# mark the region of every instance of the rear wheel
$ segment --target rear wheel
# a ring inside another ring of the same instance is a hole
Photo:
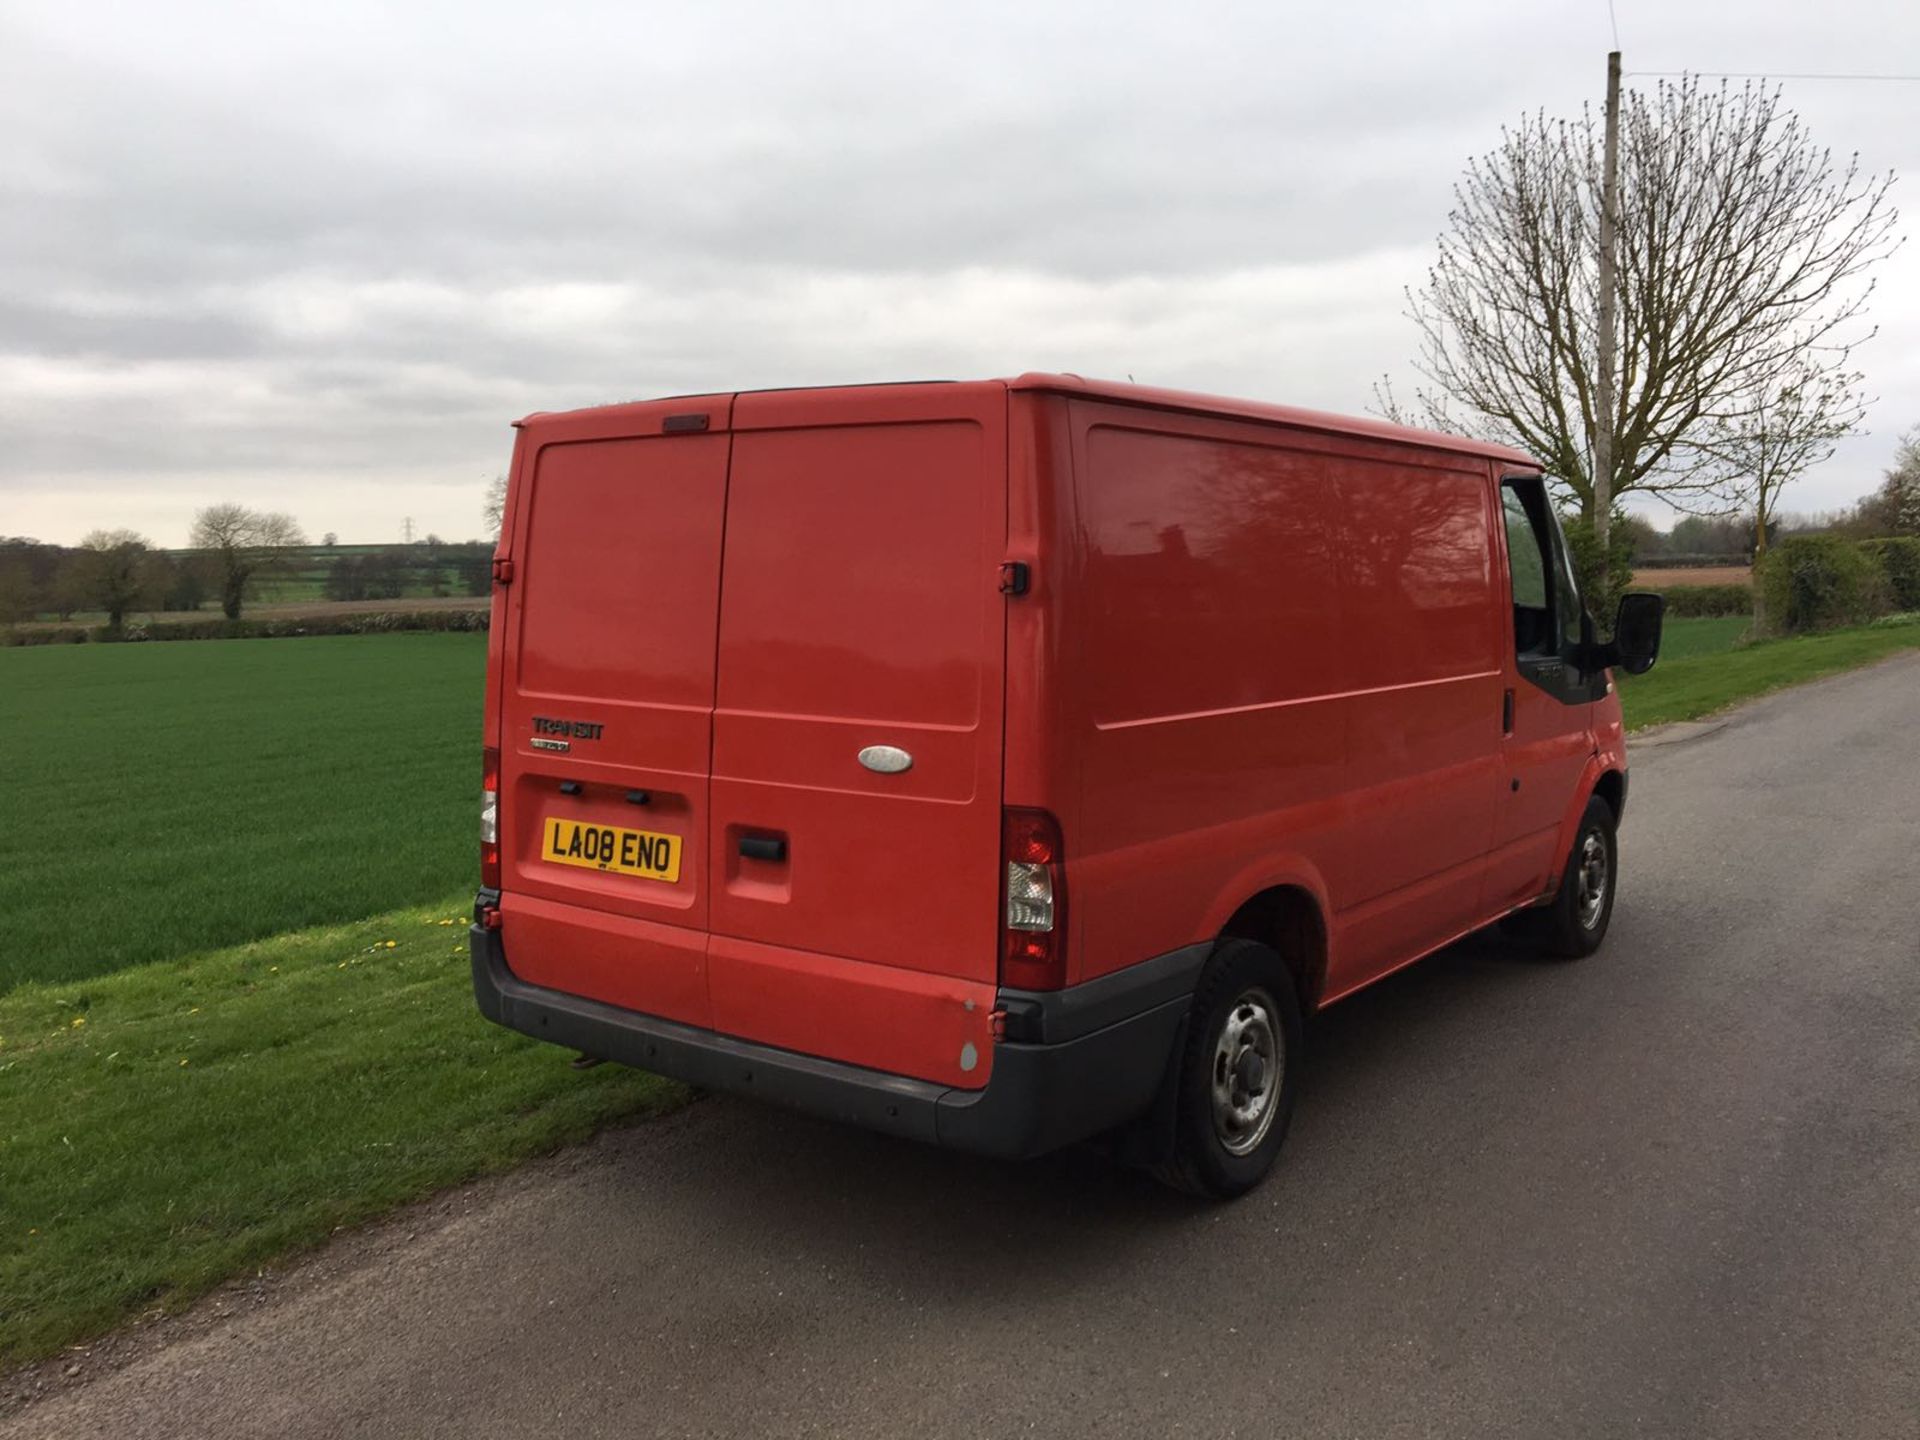
[[[1569,855],[1556,896],[1546,906],[1516,914],[1514,929],[1524,940],[1537,946],[1548,956],[1564,959],[1583,958],[1597,951],[1604,940],[1613,907],[1617,878],[1617,840],[1614,814],[1605,800],[1597,796],[1590,798]]]
[[[1297,1084],[1302,1031],[1300,1007],[1290,970],[1274,950],[1255,941],[1236,938],[1222,941],[1211,955],[1195,993],[1177,1083],[1173,1156],[1155,1171],[1163,1181],[1189,1192],[1222,1199],[1240,1195],[1261,1181],[1275,1161],[1290,1121]]]

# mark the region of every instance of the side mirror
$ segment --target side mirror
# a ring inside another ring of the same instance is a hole
[[[1630,675],[1644,674],[1652,668],[1659,654],[1664,619],[1664,597],[1655,593],[1637,592],[1624,595],[1619,602],[1612,641],[1606,648],[1608,664],[1617,666]]]

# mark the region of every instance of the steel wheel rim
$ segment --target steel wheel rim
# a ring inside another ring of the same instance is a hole
[[[1598,831],[1589,831],[1584,835],[1577,870],[1577,911],[1579,922],[1584,929],[1591,930],[1597,926],[1606,902],[1610,873],[1609,859],[1604,839]]]
[[[1257,1149],[1272,1128],[1284,1073],[1284,1049],[1273,1000],[1264,989],[1254,988],[1242,993],[1229,1008],[1214,1051],[1210,1076],[1213,1120],[1217,1138],[1230,1155],[1243,1156]]]

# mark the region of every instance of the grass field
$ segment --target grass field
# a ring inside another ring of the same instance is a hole
[[[0,991],[27,980],[75,979],[331,921],[348,920],[455,891],[475,871],[483,635],[402,634],[376,637],[0,649],[0,751],[8,760],[0,812]]]

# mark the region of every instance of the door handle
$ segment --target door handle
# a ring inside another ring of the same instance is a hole
[[[1515,705],[1515,690],[1510,687],[1504,690],[1503,694],[1502,717],[1502,734],[1510,737],[1514,731]]]
[[[785,861],[787,854],[787,844],[785,838],[765,836],[743,836],[739,842],[739,853],[743,857],[772,862]]]

